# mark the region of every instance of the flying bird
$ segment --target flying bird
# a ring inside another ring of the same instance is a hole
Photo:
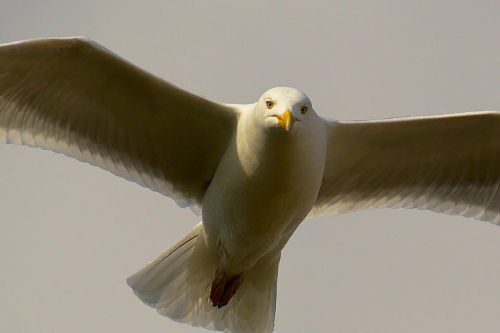
[[[184,91],[134,66],[93,41],[82,38],[58,38],[16,42],[0,46],[0,141],[52,150],[94,165],[172,198],[179,204],[201,214],[201,221],[179,241],[128,279],[128,284],[142,301],[173,320],[211,329],[229,332],[272,332],[274,325],[278,268],[281,251],[300,223],[309,216],[378,207],[397,207],[416,208],[461,215],[495,223],[500,221],[500,113],[492,111],[371,121],[344,122],[324,119],[317,114],[309,98],[297,89],[281,87],[268,90],[253,104],[222,104]]]

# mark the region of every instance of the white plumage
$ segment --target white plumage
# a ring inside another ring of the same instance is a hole
[[[175,245],[127,280],[137,296],[160,313],[181,322],[227,332],[269,332],[273,330],[276,299],[276,282],[281,250],[297,227],[308,215],[343,212],[372,207],[397,207],[418,208],[467,216],[498,223],[500,202],[500,114],[496,112],[480,112],[441,116],[358,122],[326,121],[317,115],[306,95],[293,88],[274,88],[264,93],[255,104],[243,105],[216,103],[181,90],[135,67],[93,42],[79,38],[19,42],[0,46],[0,141],[49,149],[95,165],[173,198],[180,205],[202,213],[202,221]]]

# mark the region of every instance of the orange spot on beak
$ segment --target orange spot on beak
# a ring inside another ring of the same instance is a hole
[[[275,115],[275,116],[278,120],[280,126],[287,132],[289,132],[292,128],[296,120],[289,109],[287,109],[283,114],[279,115]]]

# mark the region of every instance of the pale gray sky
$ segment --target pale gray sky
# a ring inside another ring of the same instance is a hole
[[[95,40],[134,63],[183,88],[215,100],[236,103],[253,103],[267,88],[284,85],[297,87],[308,94],[319,114],[335,119],[363,119],[500,109],[500,1],[330,1],[319,2],[275,1],[151,1],[141,4],[130,1],[20,1],[0,0],[0,43],[39,37],[84,35]],[[23,147],[0,145],[0,332],[204,332],[171,321],[142,304],[125,285],[126,278],[181,237],[200,219],[188,210],[177,207],[172,200],[96,168],[50,152]],[[284,250],[279,273],[276,332],[500,332],[500,227],[468,219],[410,210],[373,210],[337,216],[327,216],[305,221]]]

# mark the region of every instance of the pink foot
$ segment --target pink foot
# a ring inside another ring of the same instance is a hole
[[[211,289],[210,298],[214,307],[216,306],[220,308],[228,304],[230,300],[239,288],[243,280],[243,276],[240,274],[235,276],[229,277],[224,273],[219,271],[216,271],[214,279],[212,283]]]

